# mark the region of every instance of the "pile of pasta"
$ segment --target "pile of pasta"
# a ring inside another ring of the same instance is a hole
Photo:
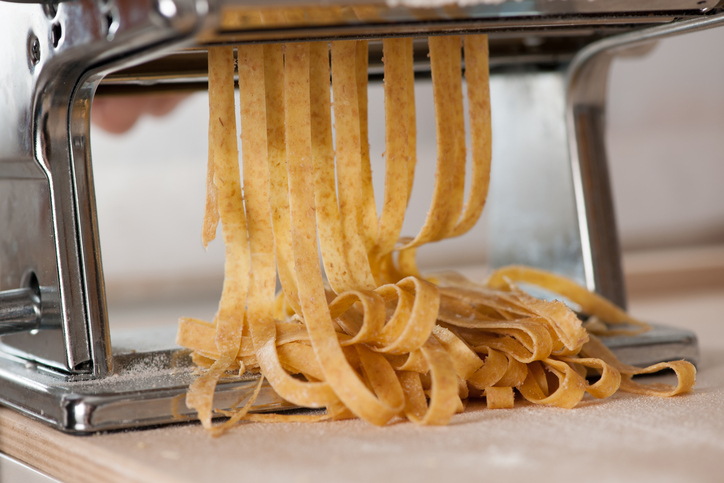
[[[606,334],[636,333],[647,327],[600,297],[559,276],[525,267],[508,267],[494,272],[485,284],[475,284],[452,272],[423,278],[416,267],[416,249],[423,244],[461,235],[473,226],[484,208],[490,172],[491,142],[487,36],[433,36],[429,40],[436,122],[437,158],[435,183],[428,216],[416,237],[400,237],[417,161],[412,39],[384,39],[385,149],[384,201],[378,216],[371,176],[367,105],[367,41],[355,41],[250,45],[234,47],[209,48],[209,158],[203,243],[213,240],[220,221],[226,252],[225,278],[218,312],[213,322],[181,318],[177,343],[192,350],[195,362],[204,369],[189,390],[186,401],[207,428],[217,433],[243,419],[267,421],[360,418],[380,426],[399,416],[420,424],[445,425],[470,397],[484,397],[489,408],[512,408],[516,392],[532,403],[571,408],[587,393],[602,399],[620,390],[666,397],[691,390],[695,380],[695,367],[684,361],[669,362],[642,369],[621,364],[563,302],[536,299],[517,287],[519,283],[539,285],[579,305],[591,331]],[[214,389],[220,378],[230,372],[262,374],[255,393],[243,407],[223,412],[230,420],[212,427]],[[305,408],[326,408],[326,414],[311,416],[249,413],[264,377],[283,399]],[[466,151],[461,60],[463,48],[472,144],[469,193],[465,199]],[[677,385],[639,385],[631,377],[668,368],[677,373]],[[237,64],[239,81],[242,159],[240,171],[233,83]],[[278,276],[282,290],[275,294]],[[595,383],[586,378],[598,373]]]

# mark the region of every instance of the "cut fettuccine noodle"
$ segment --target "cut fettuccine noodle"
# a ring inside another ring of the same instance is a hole
[[[367,119],[367,42],[359,41],[323,42],[241,46],[237,48],[243,177],[239,169],[234,104],[234,53],[231,47],[209,48],[210,123],[206,213],[202,241],[210,242],[220,221],[227,255],[224,287],[218,312],[212,323],[186,318],[180,321],[177,342],[193,351],[193,359],[205,369],[188,391],[187,405],[197,410],[202,424],[216,434],[241,421],[313,421],[358,417],[380,426],[399,416],[420,424],[445,425],[469,397],[484,397],[489,408],[513,408],[516,391],[531,403],[573,408],[587,394],[600,399],[619,391],[668,397],[691,390],[695,380],[695,368],[683,360],[639,368],[623,365],[586,327],[601,336],[638,333],[648,328],[611,303],[560,276],[527,267],[507,267],[494,272],[485,284],[476,284],[456,274],[441,274],[426,280],[416,268],[416,248],[425,243],[461,235],[472,227],[483,210],[489,182],[491,151],[487,37],[483,35],[429,38],[438,144],[436,176],[429,214],[416,237],[400,237],[417,161],[412,39],[384,39],[386,156],[384,200],[378,219],[371,179]],[[281,397],[299,406],[327,408],[326,415],[261,415],[249,413],[262,382],[241,409],[220,412],[230,419],[221,426],[211,426],[214,389],[220,377],[230,371],[260,373]],[[466,165],[461,60],[463,44],[472,138],[470,192],[465,200]],[[517,287],[517,283],[538,285],[575,303],[588,318],[586,324],[562,302],[536,299]],[[671,368],[679,378],[675,386],[638,384],[631,377]],[[274,294],[277,277],[283,290]]]

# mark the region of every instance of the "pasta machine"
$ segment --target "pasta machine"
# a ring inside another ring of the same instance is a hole
[[[80,433],[181,421],[194,418],[181,400],[193,376],[189,355],[177,350],[168,334],[143,333],[111,342],[96,214],[90,144],[90,107],[95,95],[206,88],[206,47],[211,45],[322,39],[377,39],[387,36],[415,36],[415,75],[424,76],[429,72],[425,36],[482,32],[489,34],[493,103],[520,141],[505,146],[505,164],[494,184],[517,186],[516,193],[526,192],[526,184],[544,179],[548,188],[543,198],[523,197],[491,206],[490,218],[498,237],[490,243],[490,264],[521,263],[558,271],[625,307],[625,295],[604,144],[606,82],[609,65],[616,55],[665,37],[724,25],[724,3],[719,0],[386,0],[327,0],[316,6],[302,0],[76,0],[39,3],[0,0],[0,334],[0,402],[64,431]],[[689,332],[658,326],[653,332],[631,338],[613,338],[607,342],[626,363],[647,364],[673,358],[697,359],[696,338]],[[217,391],[216,406],[229,407],[255,382],[238,378],[225,381]],[[267,386],[255,404],[258,410],[285,409],[288,405]],[[381,43],[370,42],[370,78],[382,75]],[[260,24],[250,14],[260,9],[279,9],[279,22]],[[515,179],[504,173],[529,173]]]

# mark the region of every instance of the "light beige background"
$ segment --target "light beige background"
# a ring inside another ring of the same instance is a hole
[[[721,148],[724,127],[724,61],[717,48],[724,43],[724,28],[661,42],[649,56],[616,61],[611,72],[608,119],[608,147],[617,215],[624,249],[628,251],[689,245],[724,244],[724,155]],[[104,266],[111,299],[144,281],[149,288],[191,279],[199,280],[213,292],[219,286],[223,262],[223,246],[215,241],[206,253],[201,245],[200,236],[205,185],[207,96],[201,92],[187,99],[173,114],[164,119],[144,118],[126,135],[114,136],[93,128],[92,145]],[[434,122],[430,82],[419,82],[416,87],[419,137],[418,155],[420,160],[413,197],[403,233],[414,234],[423,221],[428,208],[435,161]],[[422,265],[429,267],[484,262],[485,219],[467,236],[424,249]],[[378,83],[370,87],[370,125],[373,166],[379,196],[383,180],[384,120],[382,85]]]

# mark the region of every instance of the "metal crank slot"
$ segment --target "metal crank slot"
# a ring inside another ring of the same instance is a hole
[[[0,336],[13,333],[38,330],[40,326],[42,314],[39,295],[30,288],[22,288],[0,292]]]

